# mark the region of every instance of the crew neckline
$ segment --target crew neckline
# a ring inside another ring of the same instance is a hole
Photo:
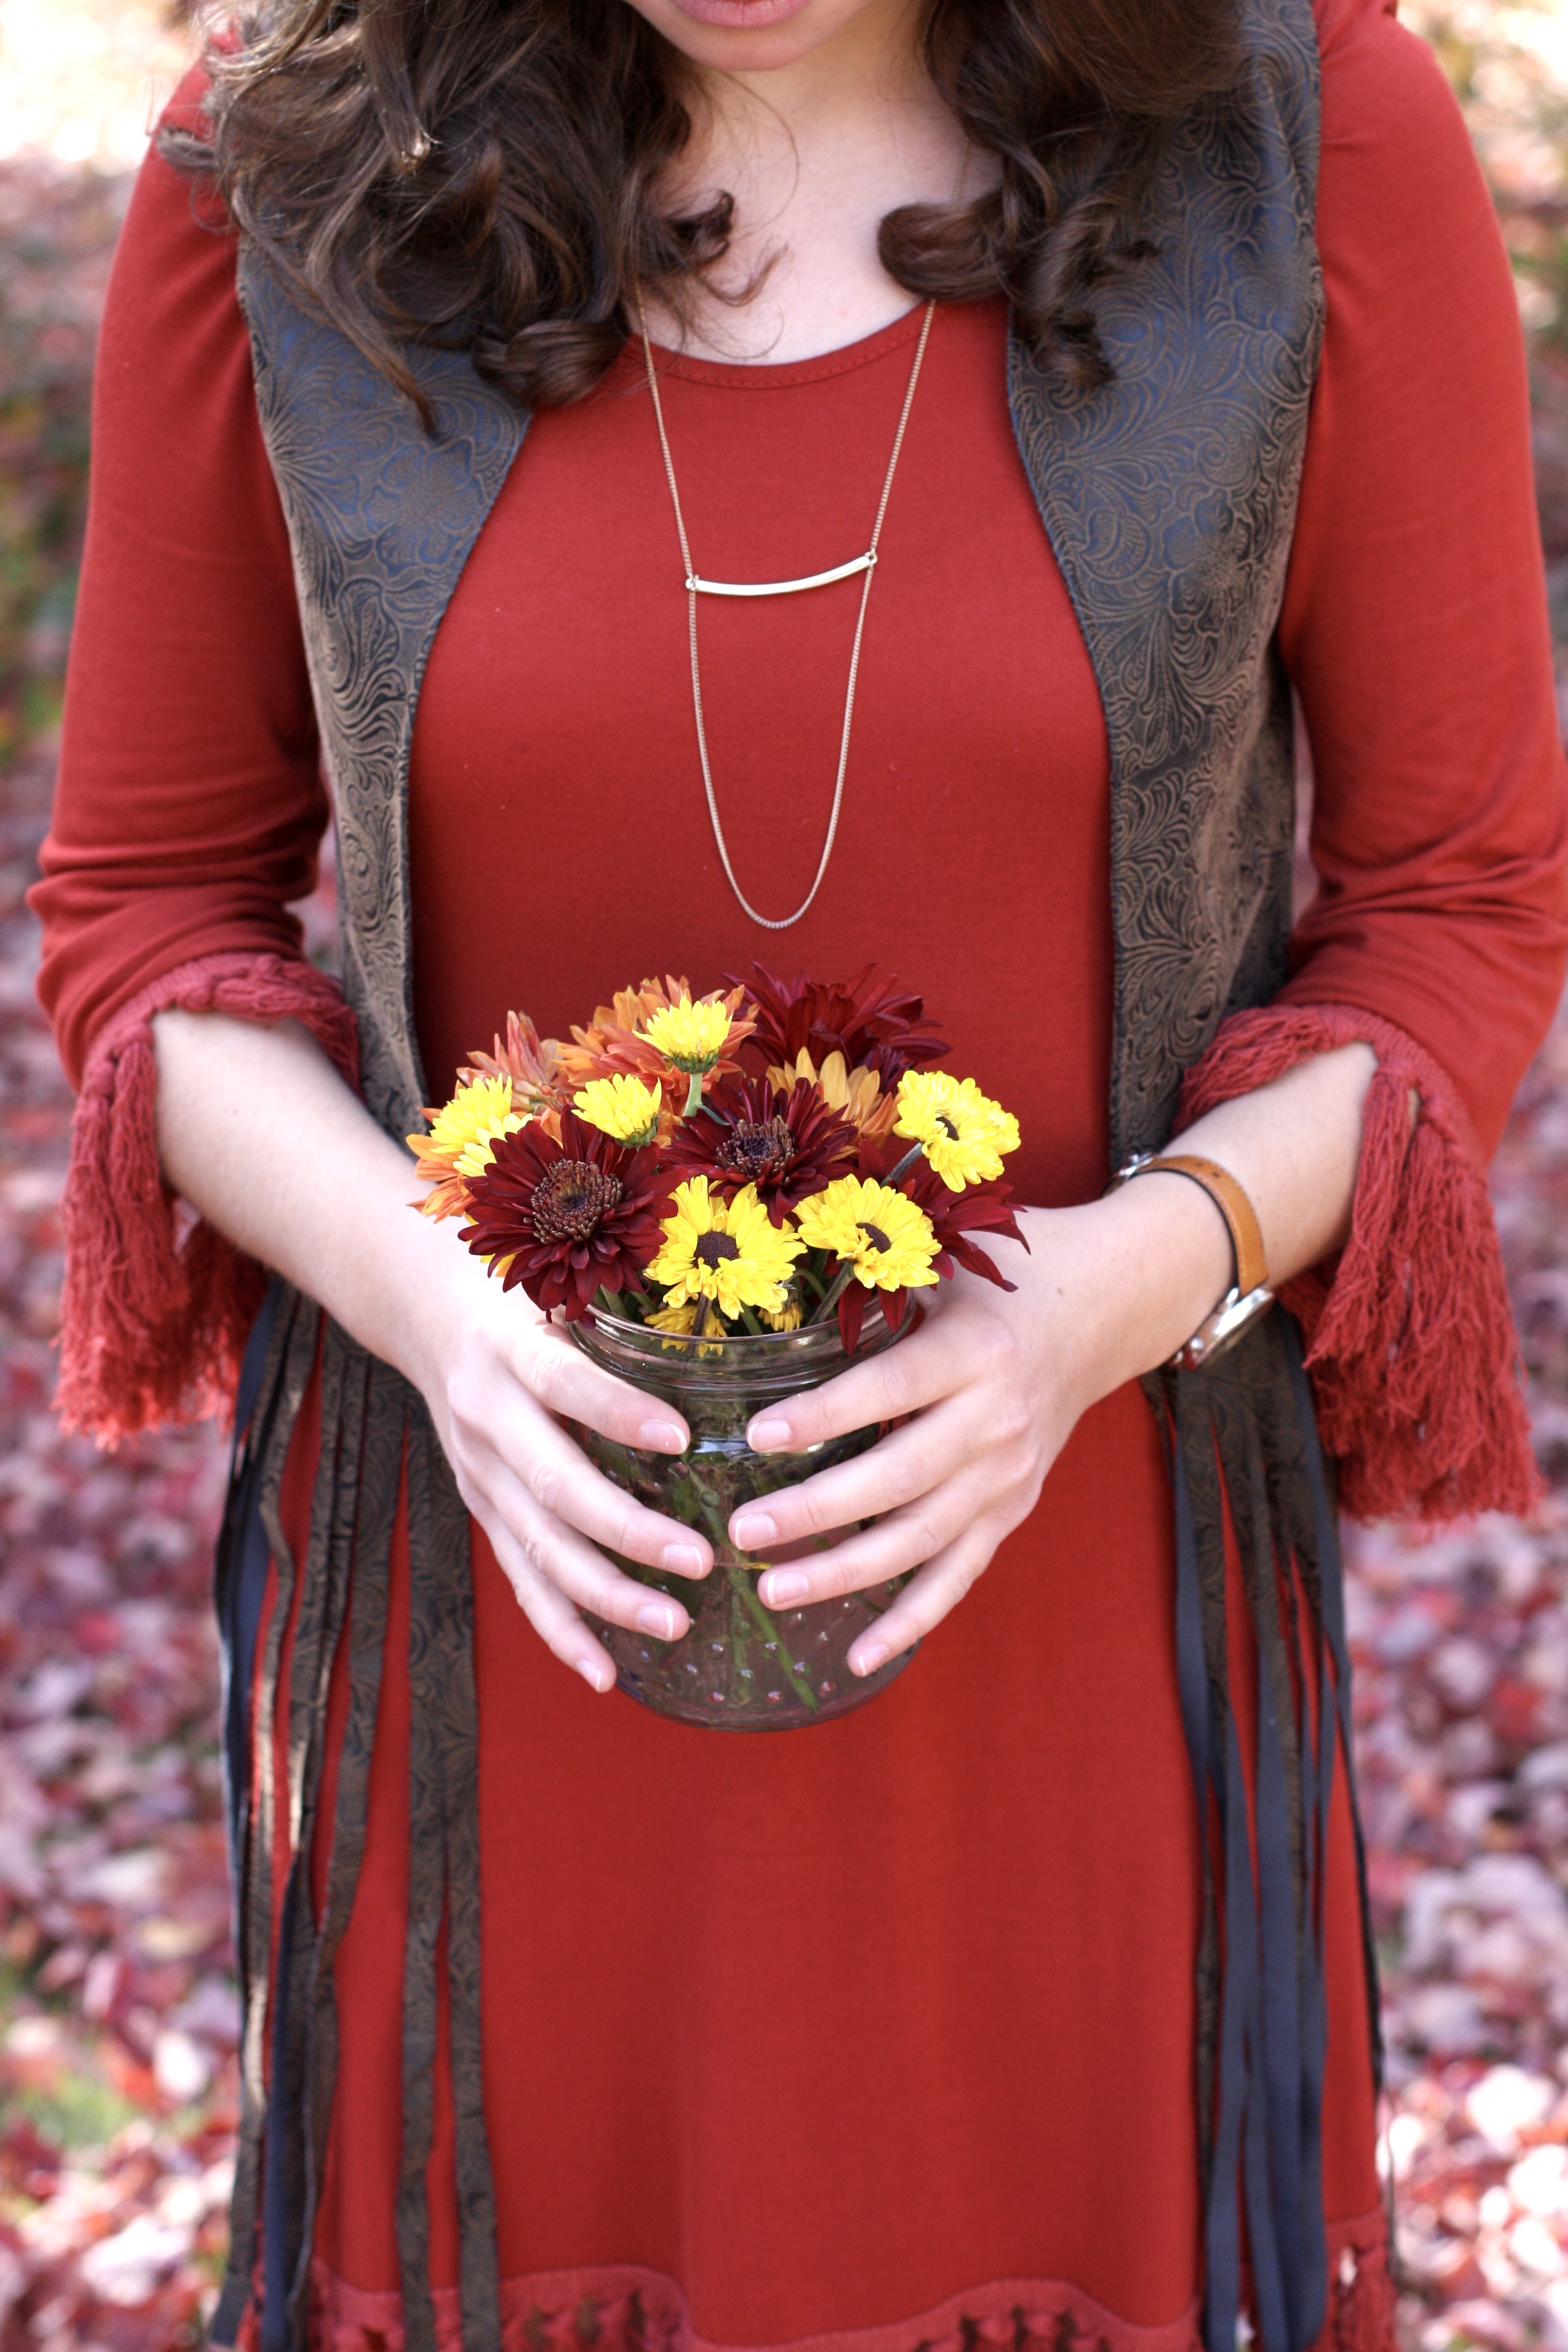
[[[726,387],[779,390],[848,373],[915,341],[926,307],[922,300],[883,327],[847,344],[807,359],[791,362],[724,362],[679,352],[650,338],[658,375]],[[635,359],[639,377],[644,370],[640,337],[634,334],[628,344],[628,355]],[[933,336],[937,330],[937,319],[933,317]]]

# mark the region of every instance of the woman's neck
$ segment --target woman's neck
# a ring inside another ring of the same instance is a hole
[[[884,271],[877,254],[877,230],[885,213],[911,201],[951,201],[962,176],[970,194],[982,183],[973,158],[965,166],[965,136],[931,84],[918,47],[918,11],[906,0],[870,0],[833,37],[805,55],[765,70],[721,72],[694,65],[693,137],[673,183],[672,196],[683,205],[723,188],[736,199],[736,226],[731,252],[713,278],[718,291],[733,295],[755,278],[756,291],[737,308],[697,291],[684,333],[667,310],[649,301],[649,331],[689,350],[727,360],[784,362],[812,357],[870,334],[910,307],[910,296]]]

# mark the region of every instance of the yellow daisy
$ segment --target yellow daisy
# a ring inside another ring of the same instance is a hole
[[[709,1311],[702,1301],[685,1300],[674,1305],[668,1305],[645,1317],[646,1326],[662,1333],[665,1351],[681,1354],[677,1342],[693,1335],[697,1328],[699,1316]],[[723,1332],[721,1319],[716,1319],[710,1328],[717,1337],[699,1342],[695,1352],[699,1360],[722,1359]]]
[[[661,1090],[633,1076],[615,1076],[592,1080],[573,1095],[573,1108],[584,1120],[632,1149],[651,1143],[657,1134],[663,1097]]]
[[[921,1145],[926,1159],[951,1191],[961,1191],[972,1183],[1002,1176],[1004,1154],[1017,1150],[1021,1139],[1016,1119],[994,1100],[983,1095],[970,1077],[960,1081],[942,1071],[908,1071],[898,1088],[899,1113],[894,1132]]]
[[[761,1309],[763,1321],[773,1331],[787,1332],[800,1328],[803,1318],[803,1310],[798,1300],[790,1300],[781,1310]]]
[[[724,1002],[694,1002],[684,996],[679,1002],[655,1012],[647,1021],[642,1034],[677,1068],[689,1076],[702,1074],[712,1068],[721,1057],[731,1033],[731,1013]]]
[[[697,1301],[688,1298],[683,1298],[645,1316],[646,1327],[667,1334],[688,1335],[694,1330],[698,1310]]]
[[[431,1116],[431,1134],[405,1139],[420,1162],[420,1171],[434,1187],[421,1205],[426,1213],[437,1219],[458,1213],[464,1205],[462,1178],[479,1173],[493,1159],[493,1143],[499,1137],[514,1132],[526,1123],[524,1115],[513,1108],[512,1082],[508,1076],[481,1078],[459,1087],[449,1101]]]
[[[647,1277],[668,1290],[668,1305],[685,1299],[712,1300],[726,1318],[735,1318],[743,1306],[780,1313],[786,1304],[785,1286],[804,1246],[791,1226],[774,1227],[752,1184],[745,1186],[729,1203],[710,1190],[708,1178],[699,1175],[679,1185],[673,1195],[673,1214],[662,1222],[667,1244],[646,1270]]]
[[[931,1265],[941,1248],[931,1222],[922,1210],[896,1189],[850,1174],[799,1202],[796,1213],[801,1236],[808,1246],[827,1249],[850,1267],[862,1286],[889,1290],[933,1285],[940,1279]]]

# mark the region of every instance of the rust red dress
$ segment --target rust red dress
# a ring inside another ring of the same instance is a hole
[[[1030,1517],[897,1684],[861,1712],[805,1736],[707,1737],[588,1691],[543,1651],[475,1531],[486,2089],[510,2341],[572,2341],[579,2305],[622,2312],[635,2291],[659,2342],[895,2352],[982,2334],[1180,2352],[1196,2344],[1201,2242],[1194,2094],[1196,1833],[1174,1677],[1169,1491],[1148,1407],[1131,1387],[1084,1417]],[[420,703],[410,792],[417,1031],[434,1089],[514,1004],[554,1034],[644,972],[685,971],[700,989],[760,956],[832,978],[871,960],[922,989],[952,1039],[952,1063],[1017,1111],[1019,1196],[1046,1206],[1091,1198],[1105,1181],[1111,982],[1106,739],[1092,670],[1011,436],[999,304],[938,313],[880,547],[838,845],[811,913],[780,942],[746,921],[721,875],[703,801],[690,706],[682,570],[640,358],[626,353],[590,400],[536,418],[437,635]],[[1369,0],[1323,0],[1322,248],[1330,320],[1281,635],[1317,759],[1319,902],[1297,937],[1293,1002],[1349,1003],[1399,1026],[1437,1065],[1487,1151],[1562,980],[1563,812],[1512,297],[1484,192],[1436,68]],[[45,991],[74,1071],[159,974],[207,959],[298,956],[286,902],[306,888],[325,814],[286,538],[258,433],[230,245],[156,160],[138,186],[105,327],[92,513],[57,821],[47,855]],[[919,325],[918,312],[847,349],[799,365],[719,365],[660,354],[664,400],[696,562],[710,577],[778,579],[837,563],[866,545]],[[395,1567],[363,1876],[338,1965],[342,2060],[316,2251],[322,2342],[394,2341],[408,1717],[405,1559]],[[701,653],[713,768],[735,870],[754,904],[785,913],[805,895],[826,826],[858,582],[785,602],[703,605]],[[1368,2024],[1342,1778],[1330,1867],[1325,2192],[1340,2340],[1388,2338]],[[431,2263],[445,2328],[456,2329],[450,2105],[438,2063]],[[285,1517],[302,1537],[313,1461],[308,1412],[290,1466]]]

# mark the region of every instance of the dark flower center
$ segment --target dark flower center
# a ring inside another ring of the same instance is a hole
[[[763,1122],[738,1120],[720,1146],[716,1156],[718,1166],[743,1174],[754,1182],[783,1174],[795,1154],[794,1141],[786,1118],[777,1114]]]
[[[588,1162],[563,1159],[554,1162],[535,1188],[530,1207],[534,1234],[540,1243],[585,1240],[593,1234],[603,1217],[618,1204],[624,1190],[621,1179]]]
[[[944,1114],[938,1113],[937,1122],[951,1139],[956,1141],[958,1138],[958,1130],[954,1123]]]
[[[877,1225],[861,1222],[858,1228],[866,1237],[868,1244],[879,1252],[887,1253],[891,1247],[890,1240],[885,1232]]]
[[[700,1264],[713,1269],[722,1261],[737,1259],[741,1255],[738,1246],[729,1234],[710,1231],[700,1235],[695,1246],[694,1256]]]

